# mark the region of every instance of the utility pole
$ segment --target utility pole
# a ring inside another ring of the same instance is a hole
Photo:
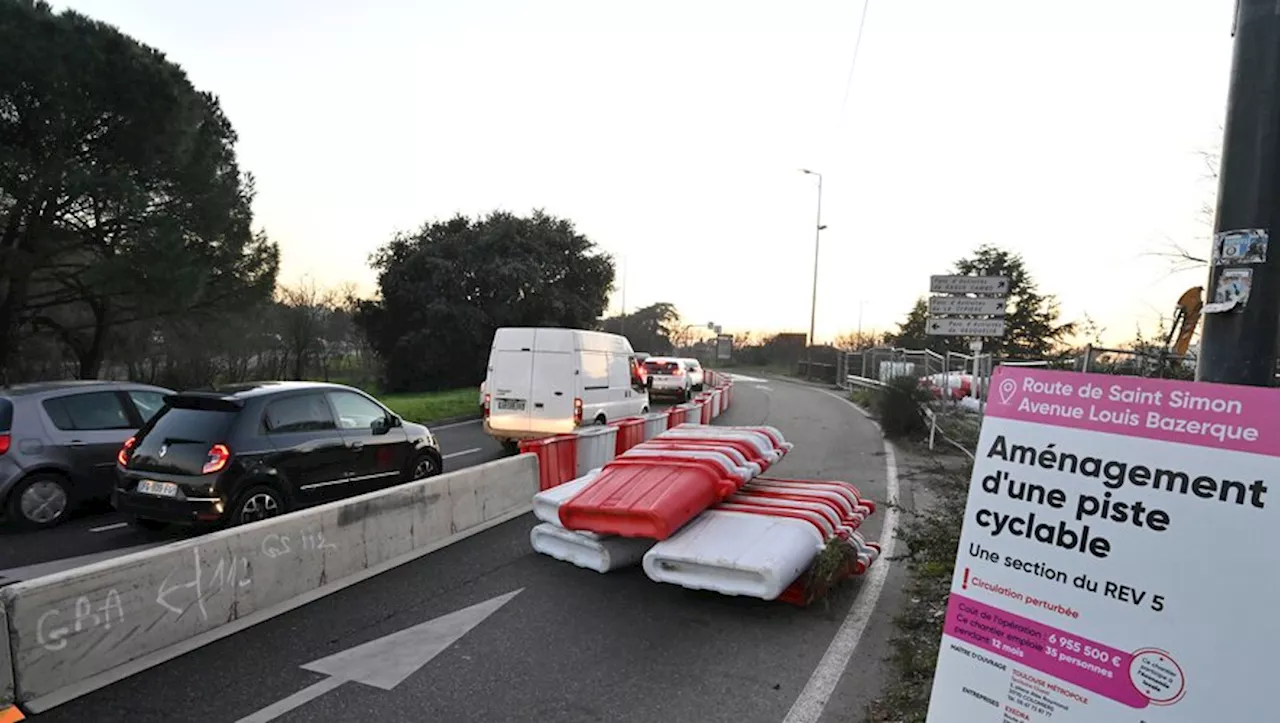
[[[816,294],[819,265],[819,251],[820,233],[825,227],[821,222],[821,210],[823,177],[821,173],[805,169],[801,169],[803,173],[816,176],[818,180],[817,193],[817,212],[815,225],[814,264],[811,303],[811,315],[808,342],[806,348],[806,378],[812,378],[812,351],[814,343],[816,315]]]
[[[1269,236],[1276,233],[1280,174],[1280,11],[1275,0],[1237,0],[1232,69],[1220,172],[1220,182],[1214,233],[1261,231],[1269,245]],[[1197,375],[1199,381],[1270,387],[1275,382],[1277,353],[1280,340],[1280,248],[1265,251],[1265,259],[1251,263],[1219,263],[1220,251],[1215,244],[1211,257]],[[1225,272],[1227,285],[1248,288],[1245,301],[1226,311],[1214,308]]]

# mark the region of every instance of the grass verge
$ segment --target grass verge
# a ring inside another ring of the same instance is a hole
[[[474,387],[433,392],[388,395],[381,397],[381,401],[397,414],[412,422],[423,423],[475,414],[479,415],[479,389]]]
[[[891,683],[882,696],[871,705],[868,714],[868,723],[921,723],[925,722],[955,561],[973,462],[954,454],[946,455],[932,452],[922,445],[909,445],[907,455],[912,461],[909,473],[919,491],[916,498],[927,497],[929,502],[915,510],[901,510],[903,517],[898,529],[898,544],[907,552],[895,556],[895,560],[906,562],[909,574],[906,593],[908,604],[894,619],[895,633],[891,642],[893,650],[889,663],[892,667]]]

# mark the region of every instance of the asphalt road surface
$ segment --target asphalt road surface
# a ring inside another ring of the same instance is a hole
[[[0,584],[28,579],[177,540],[193,533],[177,530],[161,533],[148,533],[131,527],[107,505],[48,530],[24,532],[6,528],[0,531]],[[504,456],[501,445],[485,433],[479,420],[430,428],[436,435],[443,454],[445,472],[490,461]]]
[[[858,721],[882,680],[889,620],[901,602],[901,568],[881,559],[882,572],[847,582],[827,601],[802,610],[785,604],[727,597],[651,582],[638,567],[603,575],[532,553],[528,535],[535,521],[526,515],[34,717],[40,723],[116,720],[140,723],[192,720],[246,723],[334,721],[712,721]],[[886,449],[875,427],[846,402],[822,390],[782,382],[744,379],[736,385],[734,405],[719,424],[773,424],[797,447],[771,474],[852,481],[883,506],[863,529],[868,539],[878,539],[888,515]],[[454,613],[442,626],[426,623]]]

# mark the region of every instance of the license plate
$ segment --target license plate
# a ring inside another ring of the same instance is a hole
[[[522,399],[500,399],[497,400],[497,409],[505,411],[524,411],[526,407],[526,401]]]
[[[176,483],[166,482],[161,482],[150,480],[143,480],[138,483],[137,490],[140,493],[164,497],[176,497],[178,490]]]

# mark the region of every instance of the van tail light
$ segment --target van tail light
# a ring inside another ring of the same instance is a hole
[[[483,411],[483,416],[487,419],[490,415],[491,395],[486,393],[484,396]]]
[[[136,444],[136,437],[131,436],[123,444],[117,455],[117,461],[119,465],[123,467],[127,465],[133,450]]]
[[[583,420],[584,409],[583,408],[583,400],[580,398],[574,398],[574,420],[576,424],[581,424]]]
[[[207,453],[207,457],[202,469],[202,474],[210,474],[218,472],[225,468],[230,458],[231,454],[227,446],[220,444],[214,444]]]

